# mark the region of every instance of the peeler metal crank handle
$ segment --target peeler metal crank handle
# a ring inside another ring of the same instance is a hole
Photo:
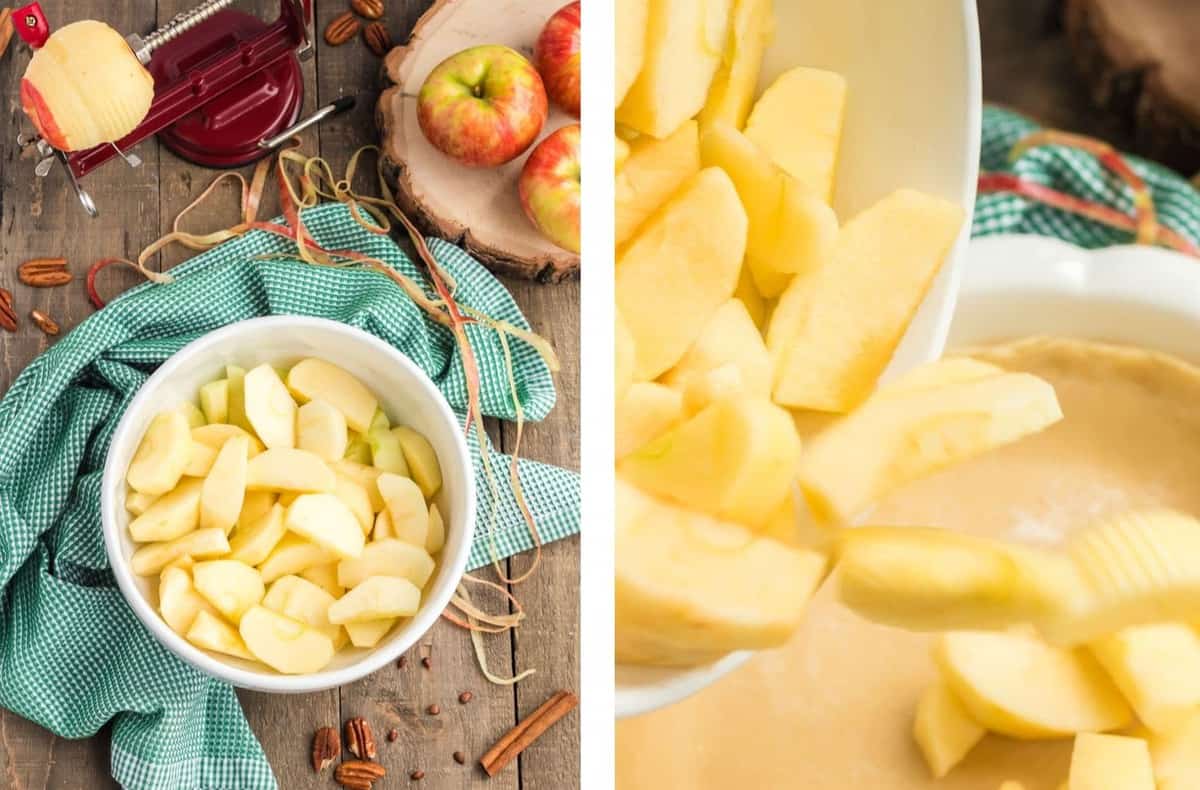
[[[289,140],[293,136],[331,116],[350,109],[355,106],[356,100],[354,96],[343,96],[328,104],[274,136],[259,141],[258,146],[265,150],[270,150],[278,147]]]

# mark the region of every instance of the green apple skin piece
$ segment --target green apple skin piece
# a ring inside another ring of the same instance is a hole
[[[301,622],[322,632],[334,643],[335,650],[341,648],[349,639],[342,626],[332,625],[328,620],[328,610],[337,598],[317,585],[297,575],[288,575],[280,578],[273,583],[262,600],[262,605],[273,611]]]
[[[185,637],[199,612],[204,610],[215,616],[219,616],[219,612],[206,600],[196,592],[192,584],[191,575],[187,569],[175,566],[167,566],[161,573],[158,591],[160,613],[167,624],[177,633]]]
[[[378,478],[376,484],[384,500],[389,514],[392,532],[394,536],[415,546],[426,547],[428,532],[429,512],[420,489],[414,481],[406,477],[385,473]]]
[[[354,558],[362,554],[365,544],[365,537],[357,519],[351,511],[342,501],[332,494],[306,494],[298,497],[287,510],[285,522],[290,531],[328,550],[341,559]]]
[[[286,512],[284,507],[276,503],[271,506],[269,510],[252,523],[240,525],[230,541],[230,559],[239,561],[251,566],[258,566],[264,563],[287,533],[284,517]]]
[[[411,476],[399,437],[389,429],[374,429],[368,433],[366,438],[372,452],[372,465],[381,471],[406,477]]]
[[[199,391],[200,406],[207,423],[226,423],[228,419],[228,399],[229,391],[227,378],[204,384]]]
[[[371,648],[380,642],[397,622],[397,618],[386,618],[377,620],[344,624],[343,628],[348,634],[352,645],[359,648]]]
[[[248,419],[245,407],[245,391],[244,387],[246,372],[243,368],[236,366],[227,366],[226,370],[227,380],[227,419],[228,423],[252,433],[253,428]]]
[[[436,453],[426,437],[407,426],[397,426],[392,432],[399,440],[412,479],[417,483],[426,499],[432,498],[442,486],[442,474]]]
[[[282,576],[292,574],[299,574],[312,567],[336,562],[339,558],[328,550],[297,535],[285,534],[267,558],[258,567],[265,583],[270,583]]]
[[[183,401],[178,408],[178,409],[188,422],[189,428],[201,427],[207,423],[207,419],[201,409],[194,403],[190,401]]]
[[[345,460],[368,466],[372,464],[371,448],[369,444],[363,436],[355,432],[350,431],[346,449],[343,456]]]
[[[445,525],[444,520],[436,503],[432,503],[429,508],[429,518],[428,533],[426,543],[426,551],[431,555],[435,555],[441,551],[445,542]]]
[[[297,406],[291,395],[273,367],[263,363],[248,372],[243,381],[243,395],[246,418],[257,435],[268,448],[292,448],[296,446]]]
[[[148,495],[159,495],[167,493],[178,484],[191,455],[191,429],[185,417],[177,410],[159,413],[151,421],[136,451],[128,469],[126,477],[128,484],[135,490]]]
[[[254,660],[254,657],[247,648],[238,632],[229,624],[205,610],[201,610],[197,614],[185,637],[190,642],[200,648],[247,660]]]
[[[265,593],[265,587],[260,574],[255,568],[235,560],[224,559],[197,563],[192,569],[193,587],[226,618],[236,624],[250,607],[259,604]]]
[[[139,516],[129,524],[130,536],[139,543],[170,541],[185,535],[196,529],[199,523],[202,480],[195,478],[185,478],[170,492],[158,498]]]
[[[314,454],[293,448],[278,448],[265,451],[251,459],[247,467],[247,488],[251,490],[263,490],[300,493],[319,492],[332,492],[336,486],[335,475],[328,465]]]
[[[299,408],[296,414],[296,447],[312,452],[327,461],[337,461],[345,456],[348,443],[348,431],[343,414],[325,401],[314,400]]]
[[[331,623],[343,624],[399,617],[410,617],[416,614],[420,603],[420,590],[407,579],[389,576],[372,576],[345,594],[329,608],[328,616]]]
[[[239,625],[241,637],[249,651],[260,661],[283,674],[307,674],[319,671],[329,664],[335,654],[334,641],[320,631],[299,621],[272,611],[261,605],[252,608],[244,615]]]
[[[386,538],[368,543],[359,558],[342,560],[338,565],[337,582],[343,588],[353,588],[373,576],[393,576],[407,579],[419,589],[424,587],[433,573],[435,564],[431,556],[423,549],[394,538]]]
[[[136,575],[143,576],[157,574],[165,567],[181,557],[188,556],[195,558],[210,558],[227,554],[230,547],[226,536],[221,529],[197,529],[170,541],[151,543],[141,546],[135,551],[130,560],[131,568]]]
[[[246,489],[249,441],[244,437],[235,437],[226,442],[218,454],[208,475],[204,480],[201,492],[200,507],[200,528],[220,527],[228,534],[232,532],[242,508]]]
[[[368,388],[346,371],[331,363],[320,359],[308,358],[296,364],[289,372],[287,379],[287,387],[301,404],[314,400],[324,400],[342,412],[350,429],[365,434],[369,429],[378,407],[378,401]]]

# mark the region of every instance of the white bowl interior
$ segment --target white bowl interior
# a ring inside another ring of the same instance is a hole
[[[766,57],[759,88],[765,88],[781,71],[803,64],[837,71],[848,78],[848,96],[842,144],[838,159],[834,205],[842,221],[899,187],[918,188],[962,204],[969,218],[974,202],[978,166],[981,114],[980,59],[976,13],[974,0],[927,2],[920,0],[780,0],[774,4],[777,32]],[[941,355],[954,306],[969,227],[968,222],[885,373],[884,379]],[[678,670],[617,666],[616,715],[640,714],[687,697],[742,663],[750,654],[739,652],[706,667]]]
[[[276,692],[313,691],[348,683],[379,668],[410,647],[436,620],[449,601],[463,573],[470,548],[475,514],[474,484],[468,452],[454,414],[429,378],[412,362],[386,343],[360,330],[325,319],[277,316],[242,321],[211,333],[189,344],[164,363],[138,392],[114,434],[105,468],[102,496],[104,533],[112,568],[124,594],[140,618],[170,650],[202,670],[238,686]],[[372,649],[344,648],[322,672],[300,676],[284,676],[264,666],[198,649],[168,628],[155,609],[157,577],[138,577],[131,573],[128,561],[136,547],[128,533],[129,515],[125,509],[125,471],[150,421],[158,412],[195,399],[200,386],[224,376],[225,365],[238,365],[248,369],[262,363],[287,366],[309,356],[333,362],[361,380],[374,392],[393,424],[407,424],[430,439],[442,467],[444,483],[435,500],[446,521],[446,541],[434,576],[424,589],[421,608],[416,616],[400,623]]]

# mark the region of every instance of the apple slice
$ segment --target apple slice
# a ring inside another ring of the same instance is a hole
[[[192,429],[191,436],[193,442],[203,444],[211,448],[215,451],[219,451],[229,439],[237,437],[245,437],[249,440],[248,458],[252,458],[262,452],[265,448],[259,439],[240,427],[229,424],[215,424],[215,423]]]
[[[972,748],[984,737],[987,731],[972,719],[965,708],[945,683],[936,683],[925,691],[918,702],[913,729],[914,738],[926,761],[934,778],[941,779],[969,753]]]
[[[1156,733],[1140,730],[1130,733],[1148,738],[1153,764],[1154,775],[1159,782],[1159,790],[1189,790],[1200,786],[1200,711],[1197,711],[1187,722],[1169,733]]]
[[[199,393],[200,408],[203,412],[207,423],[226,423],[228,419],[228,379],[220,379],[201,386]]]
[[[1091,650],[1133,708],[1142,722],[1155,732],[1168,733],[1178,730],[1200,710],[1200,636],[1191,626],[1180,623],[1165,623],[1128,628],[1100,639],[1090,645]]]
[[[408,477],[410,473],[402,448],[399,437],[393,433],[389,427],[374,427],[368,433],[366,437],[367,442],[371,449],[372,465],[380,471]]]
[[[318,672],[330,663],[335,653],[334,643],[326,634],[299,621],[272,611],[261,605],[252,608],[244,615],[239,626],[241,637],[249,651],[260,661],[283,674],[304,674]]]
[[[615,456],[619,460],[675,427],[683,418],[683,401],[681,392],[658,382],[637,382],[628,387],[624,395],[618,402],[615,418]]]
[[[226,366],[227,388],[227,417],[230,424],[243,429],[249,432],[253,430],[246,413],[245,404],[245,391],[244,386],[246,373],[245,369],[238,366]]]
[[[185,478],[174,489],[159,497],[139,516],[129,524],[130,536],[139,543],[155,541],[171,541],[195,530],[199,523],[202,480],[194,478]]]
[[[268,584],[282,576],[290,574],[298,574],[309,568],[337,561],[337,556],[330,551],[297,535],[285,534],[267,558],[258,566],[264,582]]]
[[[136,575],[145,576],[159,573],[165,566],[182,557],[204,558],[220,556],[229,553],[229,543],[223,530],[217,529],[194,530],[171,541],[152,543],[139,547],[132,556],[130,562],[131,568]]]
[[[632,238],[650,216],[688,180],[697,174],[701,168],[698,125],[694,120],[684,122],[668,136],[661,140],[647,136],[640,137],[628,145],[631,153],[615,179],[615,242],[618,247]]]
[[[169,566],[164,568],[160,577],[158,592],[159,610],[165,622],[177,633],[185,637],[199,612],[206,611],[215,616],[220,615],[208,602],[194,590],[189,571],[181,567]]]
[[[299,402],[304,403],[314,400],[323,400],[341,411],[349,428],[360,433],[366,433],[378,407],[378,400],[365,386],[349,373],[333,364],[320,359],[308,358],[295,365],[288,373],[287,386]]]
[[[343,457],[345,460],[369,466],[372,461],[370,445],[362,435],[352,431],[348,431],[348,442]]]
[[[317,456],[306,451],[289,448],[278,448],[265,451],[251,459],[247,466],[246,475],[248,489],[303,493],[312,492],[332,492],[336,487],[336,478],[329,466]]]
[[[410,617],[416,614],[420,603],[420,591],[412,582],[402,578],[381,575],[367,578],[344,595],[329,608],[328,616],[331,623],[342,624],[400,617]]]
[[[428,536],[428,509],[421,491],[414,481],[406,477],[385,473],[378,478],[376,484],[386,504],[390,519],[390,527],[394,536],[415,546],[425,547]]]
[[[256,434],[269,449],[295,447],[297,406],[290,393],[273,367],[265,363],[256,367],[246,374],[243,386],[246,417]]]
[[[703,125],[719,120],[739,129],[745,125],[757,85],[764,52],[774,34],[774,21],[771,0],[735,0],[729,32],[719,68],[710,87],[705,104],[697,117]]]
[[[296,445],[300,449],[309,451],[327,461],[335,461],[344,457],[347,451],[348,433],[344,415],[338,410],[324,401],[314,399],[297,410]]]
[[[682,390],[681,402],[683,417],[692,418],[712,405],[724,400],[755,399],[747,391],[741,370],[735,363],[729,363],[721,367],[690,377]],[[756,398],[760,400],[767,400],[769,395]]]
[[[306,568],[298,573],[300,577],[318,586],[335,598],[339,598],[346,590],[337,583],[337,568],[340,563],[336,561],[321,565],[317,565]]]
[[[254,523],[271,510],[272,506],[277,502],[278,497],[274,492],[266,491],[247,491],[244,496],[242,508],[238,516],[238,527],[244,527]]]
[[[734,363],[740,373],[745,391],[755,396],[770,397],[773,371],[771,359],[761,335],[744,303],[738,299],[730,299],[718,308],[693,344],[676,365],[664,374],[661,380],[667,385],[683,391],[691,378]]]
[[[648,13],[649,0],[617,0],[614,19],[615,23],[615,102],[619,105],[640,71],[644,60],[646,39],[645,32]]]
[[[128,512],[135,517],[141,515],[158,499],[158,495],[148,495],[127,488],[125,500],[125,507]]]
[[[244,437],[235,437],[226,442],[218,454],[202,486],[200,504],[200,528],[220,527],[228,534],[232,532],[242,508],[246,489],[249,445],[248,439]]]
[[[161,495],[176,487],[190,458],[192,440],[190,434],[191,429],[185,417],[176,410],[159,413],[151,421],[130,463],[126,477],[128,484],[135,490],[148,495]]]
[[[1013,633],[960,631],[944,634],[939,638],[933,654],[944,679],[975,720],[991,731],[1019,739],[1066,737],[1081,732],[1096,732],[1122,728],[1131,722],[1133,713],[1100,666],[1086,650],[1055,648],[1030,635]]]
[[[202,443],[192,441],[187,467],[184,468],[183,475],[187,477],[204,477],[208,475],[216,459],[219,448],[214,448]]]
[[[370,648],[378,644],[397,622],[397,618],[386,618],[382,619],[363,622],[347,623],[343,626],[349,636],[351,642],[355,647],[364,648]]]
[[[370,498],[365,488],[355,480],[345,475],[335,472],[336,480],[334,495],[346,505],[355,516],[365,535],[370,532],[374,519]]]
[[[284,507],[278,504],[273,504],[268,511],[253,522],[240,524],[230,541],[230,559],[235,560],[254,566],[264,563],[287,532]]]
[[[423,549],[394,538],[387,538],[370,542],[357,559],[343,559],[338,565],[337,582],[343,588],[353,588],[372,576],[394,576],[407,579],[419,589],[424,587],[434,571],[435,564],[431,556]]]
[[[443,549],[445,541],[445,525],[444,520],[436,503],[431,503],[429,509],[429,518],[428,533],[426,543],[426,550],[429,555],[435,555]]]
[[[290,531],[328,550],[339,558],[355,558],[362,554],[365,541],[363,532],[355,516],[343,502],[332,494],[306,494],[298,497],[288,508],[285,523]]]
[[[396,538],[396,533],[387,508],[376,514],[371,537],[375,541],[387,538]]]
[[[410,427],[402,425],[393,428],[392,432],[398,439],[410,472],[411,479],[416,482],[425,498],[430,500],[442,487],[442,472],[436,453],[428,439],[423,435]]]
[[[324,633],[333,643],[335,649],[339,649],[347,643],[348,637],[341,626],[331,624],[328,619],[328,610],[337,598],[319,586],[296,575],[288,575],[280,578],[273,583],[261,602],[264,607],[303,623]]]
[[[255,569],[237,560],[213,560],[196,564],[192,569],[193,584],[196,590],[230,621],[236,624],[247,610],[261,601],[264,595],[265,589],[261,574]]]
[[[373,513],[378,513],[386,507],[381,495],[378,490],[376,482],[382,472],[372,466],[347,459],[330,463],[331,468],[337,473],[345,476],[356,482],[367,492]]]
[[[1080,733],[1075,740],[1071,761],[1068,790],[1155,790],[1156,785],[1150,753],[1146,741],[1139,738],[1093,733]]]
[[[254,660],[255,656],[250,652],[236,629],[225,621],[205,610],[201,610],[196,615],[185,637],[190,642],[200,648],[247,660]]]
[[[196,404],[190,401],[184,401],[179,405],[178,410],[185,418],[190,428],[199,427],[205,425],[207,421],[204,414]]]

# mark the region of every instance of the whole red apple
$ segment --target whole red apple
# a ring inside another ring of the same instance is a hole
[[[580,215],[581,193],[580,168],[580,124],[571,124],[557,130],[547,137],[532,151],[523,168],[518,185],[522,205],[525,213],[542,234],[560,247],[576,253],[580,252]]]
[[[534,49],[534,62],[545,84],[550,100],[578,118],[580,114],[581,90],[580,20],[581,16],[581,3],[577,0],[558,10],[547,22],[539,36]]]
[[[501,45],[483,45],[466,49],[444,60],[429,73],[418,94],[418,122],[423,133],[433,146],[461,163],[475,167],[493,167],[508,162],[524,152],[540,133],[548,112],[547,96],[540,76],[531,63],[517,51]]]

